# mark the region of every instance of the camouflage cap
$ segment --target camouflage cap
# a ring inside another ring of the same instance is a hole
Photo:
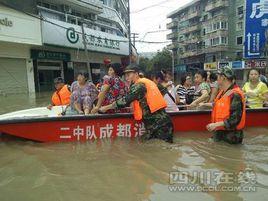
[[[218,74],[223,75],[229,79],[233,79],[235,75],[234,74],[233,70],[229,67],[224,67],[218,70]]]
[[[135,72],[139,73],[140,70],[138,65],[134,64],[131,64],[129,65],[125,68],[124,73]]]

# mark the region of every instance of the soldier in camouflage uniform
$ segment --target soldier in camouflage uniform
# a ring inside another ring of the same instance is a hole
[[[133,101],[137,100],[142,108],[143,114],[142,120],[144,123],[146,129],[146,133],[142,137],[143,140],[147,140],[155,138],[163,140],[172,144],[173,140],[173,125],[170,117],[165,111],[165,109],[161,109],[153,113],[151,113],[150,109],[147,103],[146,97],[147,89],[143,83],[136,83],[135,85],[133,80],[127,80],[132,82],[130,89],[127,95],[108,106],[105,106],[100,109],[102,112],[111,108],[115,108],[120,109],[129,106]],[[139,68],[135,65],[131,65],[126,68],[125,72],[126,74],[130,73],[134,73],[138,76]],[[160,92],[163,93],[163,91]]]
[[[229,112],[230,110],[230,114],[228,118],[222,122],[217,122],[207,125],[207,129],[214,132],[214,136],[213,137],[214,141],[223,141],[227,142],[231,144],[238,144],[242,143],[243,139],[243,130],[241,129],[237,129],[237,127],[241,122],[242,116],[244,112],[245,114],[245,101],[242,94],[242,96],[238,93],[232,93],[230,98],[231,100],[230,107]],[[226,67],[222,69],[221,69],[218,74],[218,82],[220,87],[224,92],[220,96],[219,98],[224,96],[224,94],[231,90],[240,87],[235,84],[234,83],[233,78],[234,80],[234,73],[232,69],[227,67]],[[224,130],[218,129],[216,129],[220,127],[224,127]]]

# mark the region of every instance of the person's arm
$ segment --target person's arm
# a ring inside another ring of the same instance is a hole
[[[233,129],[237,128],[236,127],[239,123],[241,121],[243,109],[243,104],[240,95],[234,93],[231,99],[230,117],[228,119],[224,121],[224,127],[228,130]]]
[[[102,86],[102,89],[98,96],[98,101],[96,105],[92,110],[91,112],[92,114],[96,114],[101,106],[105,98],[106,94],[110,89],[110,86],[106,84]]]
[[[218,88],[214,87],[211,89],[211,94],[210,98],[209,103],[213,103],[218,93]]]
[[[236,94],[233,94],[233,98],[232,96],[231,101],[230,115],[228,119],[224,121],[208,124],[207,127],[208,131],[214,131],[219,127],[225,127],[227,130],[231,130],[235,129],[240,122],[242,117],[243,109],[243,104],[240,95]]]
[[[201,93],[202,95],[197,99],[190,104],[190,107],[194,107],[198,106],[198,104],[207,100],[209,96],[209,94],[207,90],[205,89],[201,91]]]
[[[105,112],[110,109],[120,109],[128,106],[135,100],[139,100],[143,98],[145,96],[146,92],[146,88],[144,84],[135,84],[131,86],[130,89],[129,93],[122,98],[109,105],[101,107],[99,110],[102,112]]]
[[[176,93],[175,92],[176,100],[176,101],[177,106],[180,102],[180,98],[178,94]]]

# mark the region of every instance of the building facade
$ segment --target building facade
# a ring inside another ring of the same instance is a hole
[[[49,91],[53,90],[53,79],[60,76],[64,78],[68,84],[73,82],[79,72],[86,72],[91,75],[93,82],[97,82],[106,72],[104,60],[109,59],[115,63],[124,63],[129,54],[129,28],[128,1],[124,0],[114,1],[116,0],[66,0],[30,0],[31,2],[25,7],[20,6],[19,0],[16,5],[10,5],[4,2],[8,9],[13,8],[13,12],[28,14],[39,23],[39,31],[40,43],[35,46],[30,46],[27,50],[27,55],[32,64],[33,70],[34,90],[28,92],[36,92]]]
[[[181,8],[170,13],[167,17],[171,19],[171,22],[167,24],[167,28],[173,31],[167,35],[167,39],[173,42],[167,47],[173,51],[175,67],[177,65],[177,71],[185,70],[190,71],[196,69],[214,70],[219,67],[226,65],[232,65],[231,62],[235,62],[234,66],[239,66],[236,71],[236,75],[240,81],[246,78],[243,68],[245,67],[245,62],[243,57],[245,20],[245,0],[194,0],[182,8]]]

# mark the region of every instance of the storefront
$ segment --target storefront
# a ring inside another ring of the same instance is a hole
[[[85,40],[83,39],[81,27],[60,21],[50,19],[53,23],[61,25],[59,26],[46,22],[42,22],[42,34],[44,46],[39,51],[43,50],[43,51],[63,53],[69,55],[69,60],[57,60],[62,62],[61,70],[62,70],[61,74],[67,83],[72,83],[76,78],[78,73],[85,72],[91,74],[93,83],[97,83],[107,72],[105,68],[104,61],[107,57],[114,63],[121,63],[123,57],[127,56],[129,53],[129,44],[126,38],[87,28],[84,28],[85,34]],[[49,89],[49,86],[45,87],[46,88],[37,86],[37,89],[41,91]],[[54,68],[55,75],[58,75],[59,71]],[[86,41],[87,52],[85,51],[84,40]],[[52,76],[54,74],[50,73],[50,75],[45,76]],[[37,72],[39,79],[40,81],[40,76]],[[46,78],[45,80],[50,80],[50,78]],[[37,62],[36,66],[40,65]]]
[[[61,77],[65,79],[70,77],[74,73],[73,72],[72,68],[68,67],[69,66],[68,62],[70,62],[70,54],[65,52],[57,52],[42,50],[32,49],[31,52],[31,58],[33,59],[35,79],[35,83],[36,91],[41,92],[46,91],[50,91],[54,90],[54,85],[53,80],[57,77]]]
[[[40,21],[37,19],[8,8],[1,6],[0,7],[0,50],[0,94],[19,93],[35,93],[34,80],[33,63],[30,57],[30,49],[34,46],[41,46],[41,36]]]

